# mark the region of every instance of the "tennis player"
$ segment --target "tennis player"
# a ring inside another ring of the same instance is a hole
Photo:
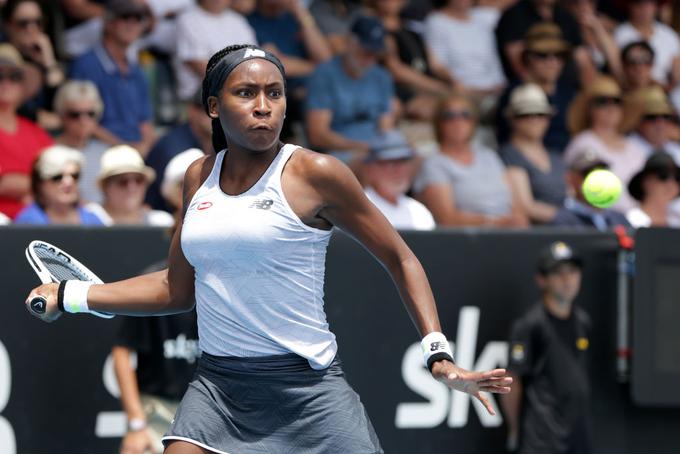
[[[346,382],[338,357],[335,336],[330,331],[323,308],[324,254],[334,225],[357,238],[389,271],[415,324],[422,337],[424,359],[435,379],[478,398],[492,414],[493,409],[481,392],[507,393],[512,380],[503,369],[474,373],[456,366],[441,330],[432,292],[421,264],[377,208],[370,203],[352,172],[335,158],[278,141],[286,110],[285,70],[276,56],[258,47],[239,45],[225,48],[211,57],[203,84],[204,105],[213,122],[213,143],[217,154],[201,158],[189,167],[185,176],[183,217],[170,246],[168,269],[105,285],[73,281],[43,285],[32,290],[26,303],[39,294],[47,298],[47,311],[38,317],[50,323],[64,312],[100,311],[128,315],[170,314],[190,310],[195,294],[201,356],[196,374],[164,439],[166,454],[231,453],[288,453],[351,454],[384,452],[358,396]]]

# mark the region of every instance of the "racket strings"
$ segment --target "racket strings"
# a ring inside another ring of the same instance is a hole
[[[74,269],[74,264],[69,262],[65,262],[61,259],[54,256],[51,252],[38,249],[35,249],[36,254],[50,274],[58,281],[75,279],[76,280],[89,280],[89,278],[82,273],[79,273],[77,269]]]

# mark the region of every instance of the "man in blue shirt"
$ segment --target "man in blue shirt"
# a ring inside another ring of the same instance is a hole
[[[382,132],[394,128],[394,118],[392,108],[394,93],[394,83],[389,73],[378,65],[377,61],[385,53],[385,29],[378,19],[371,17],[360,17],[354,22],[346,51],[341,55],[327,62],[320,64],[309,80],[306,107],[306,121],[308,137],[311,146],[317,149],[333,153],[347,162],[363,158],[368,152],[370,142]]]
[[[139,65],[130,60],[127,55],[128,48],[142,35],[148,16],[148,10],[143,0],[111,0],[107,5],[102,41],[97,46],[74,61],[70,69],[70,79],[90,80],[96,84],[104,103],[104,109],[99,128],[95,133],[95,137],[109,144],[129,143],[146,156],[155,139],[152,123],[152,112],[147,81]]]

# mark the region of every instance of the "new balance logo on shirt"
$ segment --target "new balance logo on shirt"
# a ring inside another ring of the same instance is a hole
[[[249,208],[254,208],[264,210],[269,210],[273,204],[273,200],[271,199],[258,199],[254,201],[249,205]]]

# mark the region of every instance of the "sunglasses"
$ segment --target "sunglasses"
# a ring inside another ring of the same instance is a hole
[[[609,106],[613,105],[618,106],[622,104],[622,99],[618,97],[602,96],[597,96],[592,99],[591,103],[593,106],[600,107]]]
[[[24,30],[28,29],[33,25],[41,29],[42,29],[44,23],[42,18],[20,18],[13,21],[20,29]]]
[[[84,111],[77,111],[73,110],[71,111],[67,111],[65,115],[68,119],[72,119],[73,120],[82,118],[82,117],[94,119],[96,116],[96,112],[92,110]]]
[[[659,169],[651,173],[650,171],[650,173],[656,176],[659,180],[663,181],[667,181],[671,179],[675,179],[676,181],[680,181],[680,174],[679,174],[675,172],[670,169]]]
[[[445,120],[462,119],[467,120],[471,120],[475,117],[472,112],[468,110],[445,110],[440,115],[440,119]]]
[[[147,15],[140,13],[127,13],[116,16],[118,17],[116,18],[127,22],[128,21],[134,21],[139,23],[143,22],[147,20]]]
[[[642,120],[645,121],[651,121],[664,120],[672,122],[675,119],[673,115],[665,114],[648,114],[643,116]]]
[[[652,65],[653,61],[654,60],[650,57],[642,57],[636,58],[634,57],[630,57],[625,60],[624,64],[631,66],[648,66]]]
[[[531,55],[540,60],[556,59],[563,60],[567,57],[566,56],[565,53],[561,52],[541,52],[533,51],[535,52],[531,52]]]
[[[15,71],[0,71],[0,82],[5,81],[9,81],[17,83],[23,81],[23,74],[21,71],[17,70]]]
[[[62,182],[65,177],[70,176],[74,181],[78,181],[80,178],[80,174],[81,173],[78,172],[74,173],[66,173],[55,175],[49,178],[49,180],[53,182],[58,183]]]
[[[127,176],[123,176],[112,179],[112,182],[117,186],[122,188],[127,187],[131,183],[135,185],[141,185],[146,182],[146,178],[142,175],[129,175]]]

